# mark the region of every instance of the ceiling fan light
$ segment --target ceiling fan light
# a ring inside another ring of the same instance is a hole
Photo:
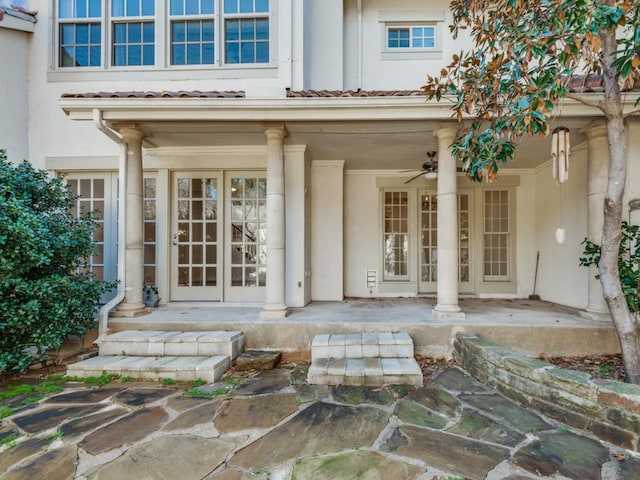
[[[437,178],[437,172],[435,171],[432,171],[424,173],[424,178],[427,180],[436,180]]]

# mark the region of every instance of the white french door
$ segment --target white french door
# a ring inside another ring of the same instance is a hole
[[[243,301],[253,302],[264,301],[266,281],[266,178],[264,172],[227,172],[226,179],[227,200],[225,242],[225,261],[224,276],[225,300],[234,302]]]
[[[222,229],[220,197],[221,176],[218,172],[174,172],[173,177],[171,250],[171,300],[210,301],[221,301],[221,247]]]
[[[419,243],[420,247],[419,282],[419,293],[434,293],[437,289],[437,213],[438,205],[436,192],[425,190],[419,192]],[[459,190],[458,195],[458,218],[459,252],[458,256],[459,266],[459,293],[474,293],[472,250],[472,218],[473,210],[472,205],[473,191]]]
[[[266,180],[264,172],[173,172],[171,252],[171,301],[204,301],[255,302],[264,301],[266,281]]]

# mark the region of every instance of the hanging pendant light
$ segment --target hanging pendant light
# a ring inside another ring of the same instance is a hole
[[[570,132],[568,127],[560,126],[553,130],[552,134],[551,145],[552,169],[553,177],[559,185],[568,179],[570,147]]]

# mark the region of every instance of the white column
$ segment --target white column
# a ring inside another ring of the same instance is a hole
[[[601,244],[601,238],[604,219],[604,200],[607,186],[609,163],[608,138],[606,125],[603,121],[593,122],[586,131],[588,142],[588,185],[587,192],[588,196],[587,215],[588,239],[597,244]],[[602,319],[610,314],[604,297],[600,281],[594,277],[598,274],[597,266],[590,266],[588,276],[588,305],[581,315],[590,318]]]
[[[261,318],[281,318],[287,316],[289,312],[285,298],[285,210],[284,165],[284,139],[287,134],[283,124],[266,124],[265,129],[267,140],[267,233],[266,241],[267,253],[266,296],[265,306],[260,315]]]
[[[453,127],[441,127],[435,134],[438,139],[438,161],[437,194],[438,201],[437,218],[437,303],[434,309],[434,317],[444,319],[459,319],[464,317],[458,302],[459,243],[458,232],[458,218],[456,160],[452,154],[451,145],[456,136],[457,128]]]
[[[151,311],[143,304],[143,285],[144,281],[143,262],[143,194],[142,143],[144,133],[134,124],[116,126],[126,144],[126,187],[127,205],[125,214],[126,228],[125,265],[125,298],[118,306],[113,316],[124,317],[133,317],[143,315]]]

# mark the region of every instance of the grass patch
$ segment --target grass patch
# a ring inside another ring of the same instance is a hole
[[[189,384],[194,388],[196,388],[205,385],[207,382],[202,379],[198,379],[190,381],[189,380]]]
[[[229,376],[224,378],[224,382],[233,387],[237,386],[238,385],[243,382],[246,378],[244,376],[240,375],[231,375]]]
[[[84,377],[62,376],[57,376],[56,374],[57,381],[72,382],[78,382],[87,384],[104,385],[108,384],[116,380],[121,379],[121,376],[117,374],[111,374],[104,372],[101,376],[97,377]],[[51,379],[51,376],[48,378]]]
[[[37,401],[45,396],[46,394],[57,393],[63,390],[63,387],[50,381],[47,381],[40,384],[26,384],[10,385],[0,392],[0,400],[4,400],[14,398],[19,396],[36,394],[32,398],[40,397],[33,401]],[[27,402],[32,404],[33,402]]]
[[[6,445],[10,445],[16,441],[18,437],[16,434],[12,434],[2,439],[0,439],[0,448]]]
[[[0,419],[3,418],[10,416],[16,411],[16,409],[6,406],[0,406]]]
[[[48,435],[46,438],[49,442],[52,442],[63,437],[64,436],[63,432],[58,430],[58,431]]]
[[[196,387],[191,389],[184,392],[183,395],[194,397],[205,398],[211,398],[226,394],[231,391],[232,387],[223,387],[215,389],[211,391],[203,391]]]
[[[170,378],[165,378],[161,380],[161,383],[164,385],[173,385],[177,383],[178,382],[174,379]]]

